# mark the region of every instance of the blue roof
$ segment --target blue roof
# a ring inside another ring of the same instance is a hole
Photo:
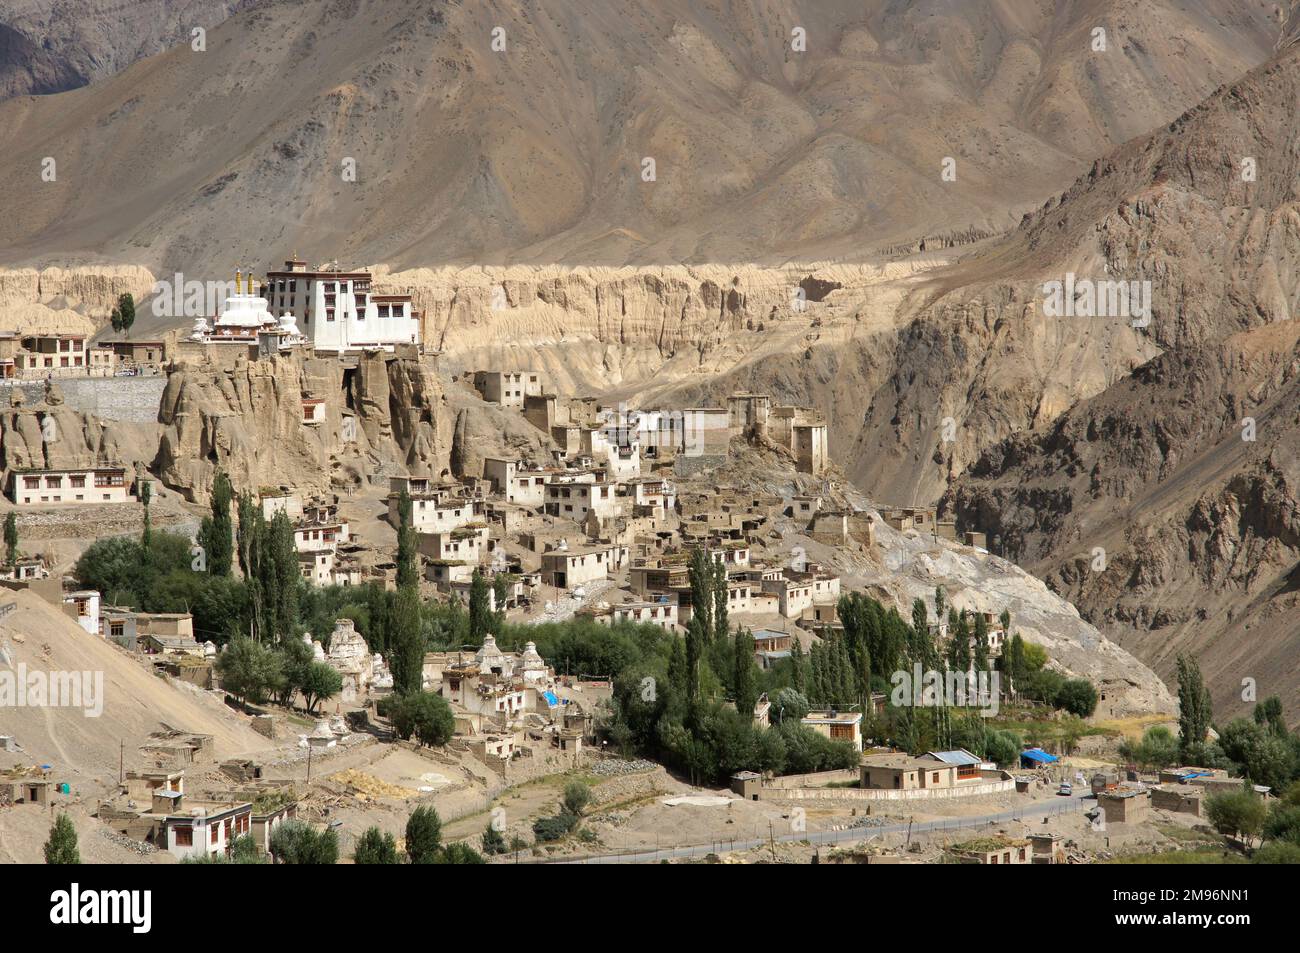
[[[1057,756],[1052,755],[1044,751],[1040,748],[1032,748],[1022,751],[1020,756],[1022,761],[1028,761],[1042,763],[1050,763],[1058,760]]]
[[[554,706],[559,704],[558,697],[553,692],[547,691],[543,695],[549,706]]]

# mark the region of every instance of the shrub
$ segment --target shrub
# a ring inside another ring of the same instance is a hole
[[[445,846],[439,854],[436,863],[443,864],[483,864],[487,863],[486,859],[471,847],[463,842],[455,842]]]
[[[490,822],[481,837],[481,846],[483,853],[490,856],[507,853],[507,846],[503,834]]]
[[[565,787],[563,797],[563,808],[565,812],[579,817],[590,802],[592,797],[590,787],[581,780],[574,779],[568,782]]]
[[[558,840],[568,834],[578,822],[577,815],[562,813],[554,816],[540,818],[534,822],[533,829],[535,837],[538,842],[546,842]]]

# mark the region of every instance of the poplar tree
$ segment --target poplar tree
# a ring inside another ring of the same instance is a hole
[[[19,538],[15,513],[11,511],[5,516],[4,531],[4,541],[6,549],[6,563],[11,568],[15,566],[18,554]]]
[[[721,642],[729,637],[728,596],[729,598],[728,577],[724,561],[719,561],[714,564],[713,589],[713,602],[712,637],[715,642]]]
[[[411,497],[404,486],[399,495],[398,506],[397,555],[397,587],[418,587],[419,574],[418,563],[418,544],[413,526]]]
[[[689,580],[691,592],[692,612],[692,621],[699,620],[698,632],[702,641],[698,647],[701,654],[704,648],[711,640],[714,633],[713,620],[713,603],[712,594],[714,575],[714,569],[711,557],[705,549],[701,547],[692,551],[689,568]]]
[[[1207,733],[1212,720],[1212,704],[1208,690],[1204,684],[1197,661],[1188,654],[1179,654],[1176,660],[1179,706],[1180,748],[1184,760],[1188,762],[1199,760]]]
[[[752,635],[746,628],[738,627],[734,636],[734,691],[736,708],[741,714],[752,716],[758,695],[754,651],[754,640]]]
[[[476,568],[473,573],[470,590],[469,603],[469,634],[471,643],[481,645],[490,628],[492,617],[489,601],[487,583],[480,569]]]

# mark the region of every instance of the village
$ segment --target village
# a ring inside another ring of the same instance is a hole
[[[371,274],[292,258],[260,280],[241,272],[218,311],[156,341],[0,334],[0,376],[13,381],[7,430],[48,449],[71,408],[62,389],[85,377],[110,390],[122,379],[207,374],[217,381],[324,360],[350,390],[285,393],[303,440],[339,457],[369,423],[355,389],[369,371],[437,374],[454,400],[503,433],[445,468],[360,460],[358,480],[254,485],[233,481],[214,443],[202,493],[170,484],[146,440],[137,456],[112,455],[132,441],[105,442],[50,467],[6,454],[5,558],[0,638],[5,659],[96,658],[112,672],[103,706],[141,706],[111,736],[85,737],[82,757],[64,756],[57,727],[0,709],[0,833],[31,848],[60,811],[110,860],[212,860],[246,853],[292,863],[274,840],[280,827],[331,837],[340,860],[358,860],[378,839],[409,840],[412,811],[436,809],[444,841],[481,860],[1062,864],[1223,842],[1203,821],[1206,797],[1242,788],[1227,769],[1136,762],[1124,746],[1177,718],[1176,706],[1126,675],[1124,659],[1085,673],[1033,643],[1034,597],[1000,580],[1011,571],[989,551],[985,534],[925,507],[876,507],[847,485],[830,460],[828,425],[818,412],[757,393],[729,393],[712,407],[634,407],[596,395],[557,393],[540,367],[442,367],[410,295],[376,293]],[[123,540],[147,563],[170,536],[177,559],[146,580],[111,575],[102,560]],[[947,675],[927,698],[900,698],[894,689],[913,668]],[[183,602],[151,612],[159,581],[190,586]],[[179,724],[147,713],[157,693],[176,700]],[[904,561],[931,576],[904,580]],[[242,578],[237,604],[218,602]]]

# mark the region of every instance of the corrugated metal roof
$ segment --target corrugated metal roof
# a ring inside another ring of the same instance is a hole
[[[961,750],[939,751],[931,751],[926,754],[943,763],[955,765],[977,765],[981,764],[981,759],[969,752],[962,749]]]

